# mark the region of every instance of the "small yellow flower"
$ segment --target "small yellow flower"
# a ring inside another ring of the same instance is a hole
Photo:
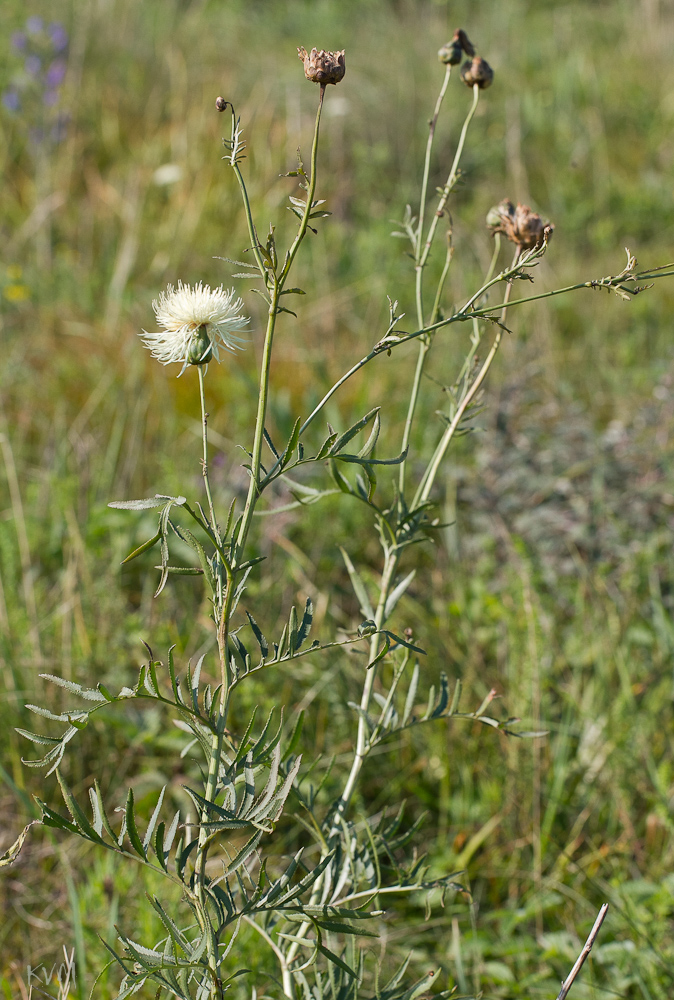
[[[11,302],[19,302],[26,301],[29,297],[29,289],[27,286],[20,284],[12,284],[5,287],[4,291],[4,295],[7,300]]]

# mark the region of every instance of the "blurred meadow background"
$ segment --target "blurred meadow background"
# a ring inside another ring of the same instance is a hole
[[[108,509],[107,501],[201,487],[192,445],[201,432],[193,379],[153,362],[136,335],[155,326],[150,302],[171,281],[237,284],[252,318],[249,349],[209,372],[213,476],[218,495],[227,500],[247,487],[237,443],[249,446],[263,305],[218,257],[240,257],[249,243],[234,179],[221,159],[230,121],[213,110],[219,93],[241,114],[248,154],[243,167],[261,233],[271,222],[283,238],[292,228],[287,202],[298,143],[308,155],[317,90],[305,81],[295,47],[346,48],[346,80],[327,94],[317,188],[333,215],[302,248],[295,282],[310,292],[280,324],[270,422],[282,438],[339,375],[386,332],[387,294],[413,313],[413,271],[403,243],[390,237],[408,202],[417,203],[427,124],[443,74],[436,51],[461,26],[496,71],[468,138],[462,182],[450,200],[455,255],[447,306],[477,286],[493,251],[483,217],[504,196],[529,203],[557,226],[533,292],[619,272],[628,246],[644,268],[674,259],[674,6],[666,0],[396,0],[3,0],[0,10],[0,169],[2,176],[0,286],[0,846],[4,849],[37,812],[31,796],[57,801],[56,781],[20,763],[33,750],[12,727],[34,727],[24,702],[61,704],[38,673],[118,686],[131,680],[147,640],[160,658],[174,642],[181,662],[209,650],[200,584],[181,578],[153,602],[152,552],[121,570],[121,558],[154,531],[154,519]],[[462,996],[554,997],[603,901],[612,909],[574,997],[668,998],[674,991],[674,623],[674,403],[673,284],[664,281],[631,303],[590,290],[513,310],[476,433],[460,439],[448,459],[439,494],[448,526],[435,547],[417,547],[405,558],[418,577],[398,607],[394,628],[410,627],[425,650],[428,681],[444,670],[464,683],[463,708],[471,711],[495,687],[501,715],[550,730],[546,740],[520,741],[457,722],[418,729],[389,749],[392,770],[369,764],[364,786],[369,802],[385,806],[393,778],[408,800],[409,819],[427,812],[417,840],[438,875],[465,868],[474,903],[458,898],[425,922],[421,898],[388,924],[383,948],[393,957],[411,944],[415,970],[437,963]],[[151,880],[73,842],[37,829],[18,863],[0,879],[0,989],[7,998],[28,997],[26,967],[58,963],[64,945],[78,956],[77,998],[86,997],[119,922],[130,936],[153,936],[142,902]],[[376,573],[378,554],[361,511],[338,497],[306,510],[258,520],[264,563],[251,577],[250,605],[262,626],[275,630],[291,603],[316,602],[315,634],[327,637],[360,621],[337,546],[345,544],[365,575]],[[182,735],[157,714],[128,709],[89,727],[67,762],[69,783],[81,792],[97,772],[110,798],[131,779],[142,811],[163,784],[184,809]],[[354,720],[346,706],[360,665],[342,654],[256,679],[245,696],[253,703],[308,708],[306,747],[338,758]],[[388,446],[400,440],[415,344],[378,360],[337,395],[328,418],[339,428],[379,403]],[[435,413],[470,331],[451,326],[424,390],[417,444],[430,446],[439,427]],[[438,130],[430,186],[443,183],[471,94],[453,76]],[[256,969],[264,959],[243,934],[244,963]],[[104,976],[95,996],[114,995]]]

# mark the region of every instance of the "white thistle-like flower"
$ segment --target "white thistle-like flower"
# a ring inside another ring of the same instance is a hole
[[[175,362],[182,362],[181,375],[189,364],[205,364],[213,358],[220,362],[220,348],[232,351],[242,347],[246,340],[235,335],[243,331],[249,322],[248,318],[242,315],[243,303],[242,298],[235,298],[235,289],[226,290],[221,286],[214,289],[199,282],[196,286],[184,285],[180,280],[176,289],[171,285],[152,303],[157,321],[161,328],[158,332],[143,331],[141,338],[154,357],[164,365]]]

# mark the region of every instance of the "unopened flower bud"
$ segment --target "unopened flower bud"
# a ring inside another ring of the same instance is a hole
[[[212,346],[206,324],[201,324],[192,339],[187,350],[186,357],[187,363],[194,365],[200,365],[207,364],[212,358]]]
[[[443,64],[456,65],[460,63],[463,53],[471,57],[475,55],[475,50],[463,29],[457,29],[451,41],[442,46],[438,53],[438,58]]]
[[[481,89],[485,89],[490,86],[493,81],[494,74],[492,69],[486,61],[482,57],[476,56],[470,61],[466,61],[461,68],[461,78],[466,85],[470,87],[476,85]]]
[[[494,232],[503,233],[507,239],[514,243],[522,250],[539,247],[550,238],[554,230],[554,226],[548,221],[544,222],[539,214],[532,211],[530,207],[520,203],[515,207],[510,200],[505,199],[498,205],[493,207],[487,215],[487,226]]]
[[[224,112],[228,105],[228,103],[223,97],[219,96],[216,100],[215,105],[217,112]]]
[[[454,39],[441,47],[438,52],[438,58],[443,64],[453,66],[460,64],[463,54],[463,50],[461,44],[458,40]]]
[[[304,64],[305,76],[309,81],[318,83],[324,86],[328,84],[338,84],[345,75],[345,51],[330,52],[325,50],[318,50],[314,47],[309,54],[304,47],[298,47],[298,55]]]

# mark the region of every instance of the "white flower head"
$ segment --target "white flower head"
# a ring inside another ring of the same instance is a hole
[[[205,364],[213,358],[220,362],[220,348],[232,351],[242,348],[245,340],[235,335],[244,330],[249,322],[248,318],[242,315],[243,303],[242,298],[235,298],[235,289],[226,290],[221,286],[214,289],[199,282],[196,286],[184,285],[179,280],[177,288],[170,285],[152,304],[160,330],[156,332],[143,331],[141,338],[154,357],[164,365],[174,362],[182,362],[181,375],[188,364]]]

